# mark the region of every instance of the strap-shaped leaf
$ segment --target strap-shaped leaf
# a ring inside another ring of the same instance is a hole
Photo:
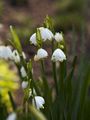
[[[71,118],[71,112],[70,114],[72,107],[71,109],[72,105],[71,107],[72,97],[72,79],[74,72],[77,59],[77,56],[75,56],[73,60],[72,67],[72,68],[68,76],[66,77],[65,82],[65,89],[66,103],[66,112],[68,108],[68,112],[66,116],[67,116],[67,120],[70,120]]]
[[[42,46],[42,39],[40,30],[37,28],[36,34],[36,38],[37,44],[39,48]]]
[[[17,49],[19,53],[22,53],[22,49],[19,38],[18,37],[15,30],[12,26],[10,26],[10,30],[13,38],[11,42],[13,46]]]
[[[38,110],[37,109],[36,110],[34,106],[30,105],[29,107],[30,111],[34,117],[35,118],[37,119],[35,120],[47,120],[43,114]]]
[[[78,109],[77,114],[77,120],[81,120],[82,118],[83,107],[84,107],[86,95],[88,91],[89,84],[90,80],[90,64],[87,68],[86,72],[85,70],[85,75],[81,86],[80,97]]]

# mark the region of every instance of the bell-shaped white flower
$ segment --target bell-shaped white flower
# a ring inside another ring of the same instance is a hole
[[[23,81],[21,85],[23,89],[27,88],[28,84],[28,81]]]
[[[43,41],[50,40],[52,40],[53,36],[53,34],[48,28],[40,27],[39,29],[41,33],[41,38],[42,36]]]
[[[35,96],[32,101],[32,103],[37,109],[44,108],[43,106],[45,103],[45,101],[43,97],[39,96]]]
[[[11,58],[12,54],[12,52],[9,46],[0,46],[0,58],[5,59],[6,59],[6,60]]]
[[[12,112],[14,113],[12,113],[8,116],[6,120],[16,120],[17,116],[16,117],[16,113]]]
[[[37,61],[41,59],[43,59],[47,57],[48,55],[47,51],[41,48],[39,50],[38,48],[37,54],[34,56],[34,60]]]
[[[58,32],[59,33],[56,33],[54,37],[57,42],[59,42],[63,40],[63,38],[62,34]]]
[[[24,67],[22,66],[20,70],[21,74],[22,77],[26,77],[27,75],[27,74]]]
[[[12,53],[12,60],[13,60],[17,63],[21,62],[20,61],[20,57],[19,54],[17,50],[14,50]]]
[[[56,49],[53,53],[51,60],[55,62],[59,61],[62,62],[65,60],[66,60],[66,56],[62,50],[58,48],[59,49]]]
[[[53,36],[54,37],[53,33],[47,28],[41,27],[39,28],[41,35],[43,41],[49,40],[52,40]],[[30,42],[35,45],[37,45],[36,34],[35,32],[30,38]]]

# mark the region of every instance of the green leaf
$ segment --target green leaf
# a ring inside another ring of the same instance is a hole
[[[90,80],[90,64],[85,72],[85,75],[83,81],[81,85],[80,98],[78,109],[77,114],[77,120],[81,120],[82,116],[83,108],[85,103],[86,95],[88,91],[89,84]]]
[[[65,82],[65,89],[66,103],[66,112],[68,109],[67,118],[69,120],[70,120],[71,116],[71,112],[70,114],[72,108],[71,104],[72,96],[72,79],[74,72],[77,59],[77,56],[75,56],[72,64],[72,68],[68,76],[66,77]]]
[[[13,46],[17,49],[20,54],[22,53],[22,49],[19,38],[18,37],[15,30],[12,26],[10,26],[10,30],[13,38],[11,42]]]
[[[42,46],[42,39],[40,30],[37,28],[36,35],[37,44],[39,48]]]
[[[47,15],[44,21],[44,26],[49,29],[53,31],[54,33],[54,28],[52,19]]]

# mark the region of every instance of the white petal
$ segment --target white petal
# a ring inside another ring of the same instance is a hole
[[[61,33],[56,33],[54,37],[57,42],[59,42],[63,40],[63,37]]]
[[[17,118],[16,113],[12,112],[14,113],[12,113],[8,116],[6,120],[16,120],[16,116]]]
[[[32,101],[33,105],[36,106],[37,109],[43,108],[43,105],[45,102],[44,98],[40,96],[35,96]]]
[[[12,61],[13,59],[16,63],[20,62],[20,58],[19,54],[17,50],[14,50],[12,53]]]
[[[27,88],[28,84],[28,81],[23,81],[22,83],[22,87],[23,89]]]
[[[47,57],[48,55],[47,51],[41,48],[39,49],[38,49],[37,53],[34,58],[35,61],[42,59]]]
[[[66,60],[66,56],[62,50],[60,49],[56,49],[53,53],[51,60],[55,62],[58,61],[63,62],[61,61]]]
[[[27,74],[24,67],[22,66],[20,70],[21,74],[22,77],[26,77],[27,75]]]
[[[37,45],[36,38],[36,33],[34,33],[30,38],[30,42],[35,45]]]

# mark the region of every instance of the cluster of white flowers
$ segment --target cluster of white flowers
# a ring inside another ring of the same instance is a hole
[[[50,40],[54,39],[53,38],[58,42],[63,41],[63,37],[62,33],[57,32],[57,34],[56,32],[54,37],[54,34],[47,28],[41,27],[39,28],[41,35],[43,41]],[[30,42],[35,45],[37,45],[36,34],[35,32],[34,34],[32,34],[30,38]]]
[[[9,46],[0,46],[0,58],[8,60],[8,59],[12,60],[16,63],[20,63],[21,59],[21,58],[17,50],[13,50],[13,52]],[[62,40],[63,42],[63,37],[62,33],[55,33],[55,35],[47,28],[41,27],[37,29],[41,30],[40,31],[41,37],[43,42],[45,42],[47,40],[55,40],[59,45]],[[56,49],[55,49],[51,57],[51,60],[54,62],[58,62],[56,61],[63,62],[65,59],[66,61],[66,56],[64,52],[59,48],[58,48]],[[43,108],[43,105],[45,102],[44,98],[40,96],[36,96],[36,94],[32,100],[33,105],[38,109]],[[46,50],[42,48],[39,48],[36,55],[34,56],[34,60],[37,61],[48,57],[48,54]],[[35,32],[30,38],[30,42],[36,46],[37,45],[37,41],[36,34]],[[22,78],[23,78],[27,77],[27,73],[23,65],[20,69],[20,71]],[[7,120],[16,120],[16,115],[15,113],[11,113],[8,117]],[[28,81],[22,81],[22,84],[21,85],[23,89],[26,89],[28,87],[29,83]],[[25,60],[26,58],[26,57],[24,53],[25,52],[22,52],[22,56]]]
[[[17,50],[12,51],[10,47],[8,46],[0,46],[0,57],[1,59],[5,59],[8,60],[8,59],[12,60],[17,63],[21,62],[20,61],[20,57],[19,54]],[[22,54],[22,55],[25,60],[26,58],[26,57],[23,51]]]
[[[57,34],[56,32],[54,36],[53,34],[48,28],[40,27],[39,29],[41,33],[41,36],[43,41],[55,39],[57,43],[58,41],[58,43],[62,41],[63,41],[63,37],[62,33],[57,32]],[[66,60],[66,55],[65,54],[61,49],[57,48],[53,53],[53,54],[51,58],[51,60],[55,62],[59,61],[62,62],[64,60]],[[48,57],[48,55],[47,51],[41,48],[39,50],[38,48],[37,54],[34,56],[34,60],[37,61],[41,59],[45,59],[44,58]],[[35,32],[30,38],[30,42],[35,45],[37,45],[36,34]]]
[[[57,48],[53,53],[51,59],[53,62],[58,62],[56,61],[64,62],[62,61],[66,60],[66,55],[65,54],[61,49]],[[47,57],[48,57],[48,55],[47,51],[41,48],[39,49],[38,49],[37,53],[34,57],[34,60],[37,61],[41,59],[43,59]]]

